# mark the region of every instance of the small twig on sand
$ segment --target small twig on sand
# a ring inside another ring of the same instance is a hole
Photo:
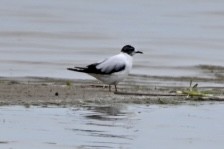
[[[121,95],[126,95],[141,96],[185,96],[180,94],[179,95],[177,94],[172,94],[174,93],[170,94],[159,94],[153,93],[155,94],[151,93],[137,93],[123,92],[114,92],[114,94]]]

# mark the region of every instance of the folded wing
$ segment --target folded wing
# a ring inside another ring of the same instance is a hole
[[[92,64],[85,67],[78,67],[72,68],[68,68],[68,70],[76,71],[80,72],[97,74],[101,74],[105,75],[110,74],[124,70],[126,66],[125,64],[126,64],[124,59],[119,55],[115,55],[117,56],[114,56],[104,60],[104,61],[97,63]]]
[[[114,56],[104,60],[104,61],[97,63],[92,64],[87,66],[87,69],[86,69],[88,73],[103,74],[110,74],[124,70],[126,66],[125,65],[125,60],[119,55],[115,55],[117,56]]]

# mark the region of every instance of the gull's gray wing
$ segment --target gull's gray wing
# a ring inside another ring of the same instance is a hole
[[[125,60],[120,55],[116,55],[114,56],[109,58],[104,60],[104,61],[97,63],[92,64],[87,66],[86,71],[87,73],[104,74],[110,74],[124,70],[126,66]]]

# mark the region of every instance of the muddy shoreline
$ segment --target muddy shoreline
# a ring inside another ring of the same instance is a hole
[[[108,87],[95,80],[75,80],[52,78],[28,77],[0,77],[0,105],[23,105],[27,106],[34,105],[42,106],[53,105],[65,106],[80,105],[92,103],[97,104],[125,103],[146,104],[177,104],[193,102],[198,101],[204,101],[197,98],[188,98],[185,96],[177,96],[173,92],[177,90],[182,90],[186,88],[189,84],[189,80],[193,79],[193,81],[198,83],[200,87],[200,90],[205,90],[209,92],[218,96],[224,96],[224,90],[223,86],[224,82],[224,79],[216,78],[211,79],[205,78],[192,78],[182,77],[176,78],[164,77],[146,76],[134,75],[130,75],[126,80],[118,85],[119,92],[116,93],[108,91]],[[212,99],[205,99],[208,100],[214,100]]]

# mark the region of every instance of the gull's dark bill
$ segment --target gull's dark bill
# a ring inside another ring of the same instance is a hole
[[[143,52],[139,51],[134,52],[136,53],[143,54]]]

